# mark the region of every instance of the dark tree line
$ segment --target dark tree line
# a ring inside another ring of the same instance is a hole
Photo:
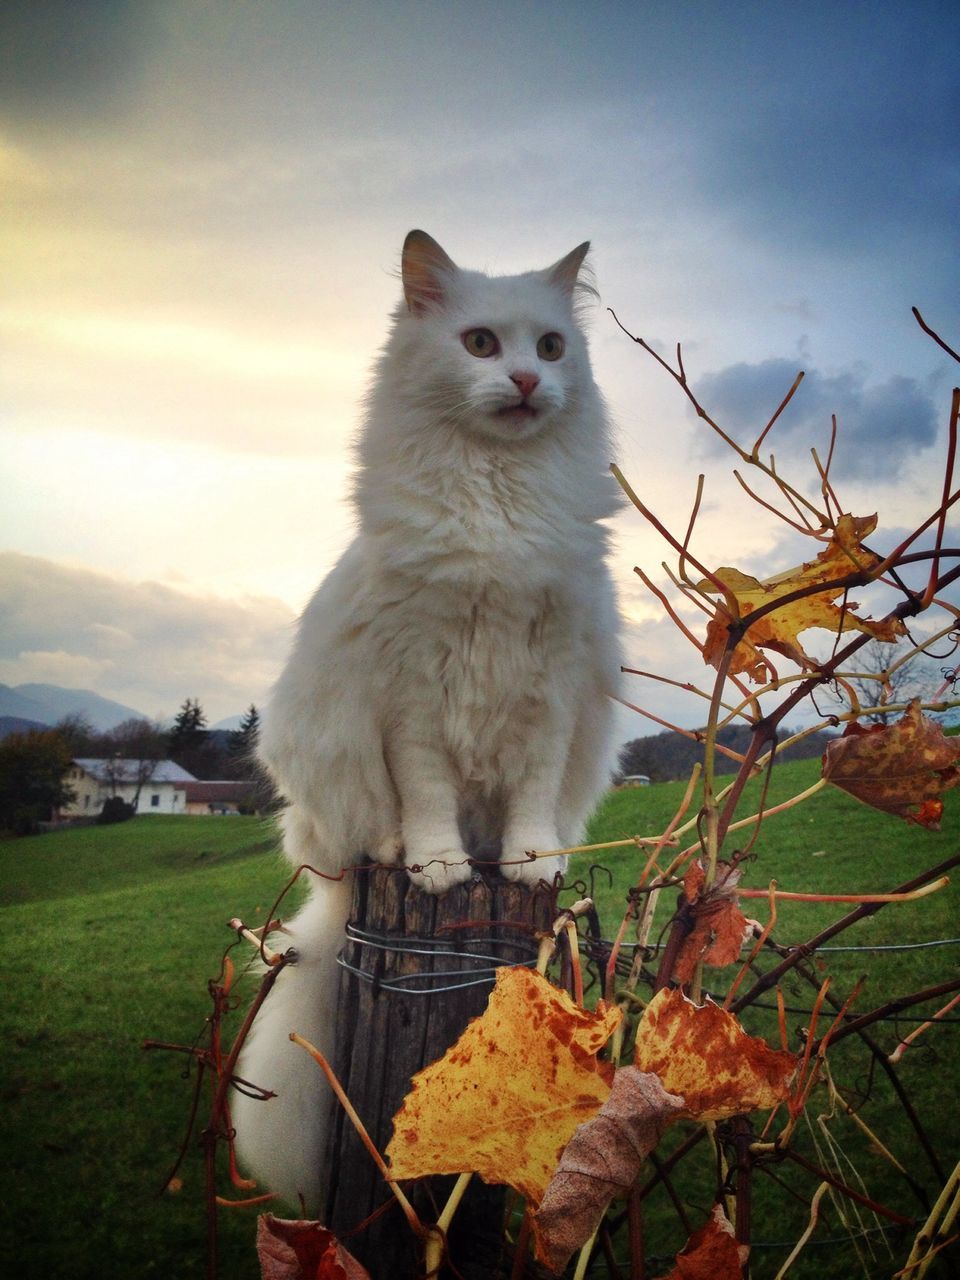
[[[647,775],[652,782],[686,780],[695,762],[703,760],[703,744],[672,730],[628,741],[620,750],[615,781],[620,782],[624,776]],[[823,754],[830,737],[823,732],[809,736],[783,752],[781,759],[790,760],[818,757]],[[744,753],[750,741],[751,731],[749,726],[732,725],[717,731],[717,742],[734,751]],[[737,761],[717,752],[715,767],[718,773],[735,773],[738,767]],[[789,736],[792,731],[786,728],[782,736]]]

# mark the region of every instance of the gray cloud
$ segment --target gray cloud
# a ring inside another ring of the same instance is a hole
[[[778,453],[784,445],[805,451],[813,445],[825,461],[832,413],[838,417],[838,441],[832,475],[891,477],[906,458],[936,442],[939,412],[932,398],[916,379],[895,375],[880,383],[868,383],[863,370],[850,368],[827,374],[808,368],[800,387],[767,438],[766,447]],[[695,392],[704,408],[745,447],[750,446],[786,394],[799,370],[795,362],[777,357],[754,364],[738,363],[696,378]],[[713,435],[700,437],[723,447]]]
[[[151,6],[136,0],[98,0],[94,3],[79,3],[75,0],[5,0],[0,7],[0,45],[4,52],[4,68],[0,83],[0,112],[31,130],[65,114],[72,119],[119,115],[123,105],[129,105],[137,72],[158,32],[152,20]]]
[[[187,594],[157,583],[125,581],[25,555],[0,552],[0,682],[12,685],[35,681],[87,688],[135,707],[147,715],[171,715],[187,696],[198,697],[212,722],[244,709],[251,701],[261,703],[277,674],[288,645],[294,616],[286,605],[261,596],[236,600]]]

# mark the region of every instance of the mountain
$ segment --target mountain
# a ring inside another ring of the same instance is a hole
[[[0,684],[0,717],[10,716],[37,722],[43,725],[53,725],[70,714],[83,714],[97,731],[104,732],[131,718],[146,718],[142,712],[88,690],[72,689],[49,684],[29,683],[12,687]]]
[[[244,718],[243,714],[237,714],[221,720],[212,726],[212,730],[223,730],[232,732],[239,730]]]
[[[48,728],[46,724],[32,719],[9,715],[0,715],[0,741],[12,734],[19,734],[37,730],[44,730]]]

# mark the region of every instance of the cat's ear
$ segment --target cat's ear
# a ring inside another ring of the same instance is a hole
[[[568,294],[572,294],[578,282],[579,273],[590,247],[590,242],[586,241],[580,245],[547,269],[546,274],[551,283],[555,285]]]
[[[410,312],[419,313],[442,302],[446,286],[457,269],[455,264],[436,241],[422,230],[411,230],[406,237],[403,245],[401,271],[404,293]]]

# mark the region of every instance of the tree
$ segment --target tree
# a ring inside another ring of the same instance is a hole
[[[112,791],[115,796],[117,785],[133,783],[136,788],[132,802],[133,811],[137,810],[143,785],[153,776],[156,765],[166,755],[167,735],[159,724],[142,718],[134,717],[123,722],[101,738],[99,743],[102,756],[110,761],[107,767],[107,775],[112,785]]]
[[[241,810],[260,813],[275,810],[280,802],[272,782],[257,757],[260,728],[260,719],[257,707],[252,703],[244,716],[239,729],[231,734],[229,745],[229,771],[231,778],[250,783],[250,789],[241,806]]]
[[[170,758],[181,767],[198,776],[203,776],[204,769],[203,758],[208,739],[207,722],[206,717],[198,700],[187,697],[181,706],[167,740],[167,748]]]
[[[21,835],[36,831],[39,823],[50,819],[55,810],[69,803],[75,795],[64,779],[73,757],[64,739],[54,730],[42,730],[10,735],[0,743],[0,827]]]
[[[255,754],[259,739],[260,725],[259,713],[255,704],[251,704],[241,721],[239,729],[230,735],[228,750],[234,764],[234,770],[239,778],[248,776],[250,766],[254,761]]]
[[[206,735],[207,722],[205,714],[198,700],[187,697],[183,703],[175,719],[168,741],[171,754],[178,750],[191,749],[201,744]]]
[[[95,757],[99,755],[101,737],[87,716],[82,712],[77,711],[66,715],[52,727],[64,741],[72,757]]]
[[[886,721],[888,713],[883,709],[888,706],[900,707],[914,698],[929,699],[943,678],[933,658],[926,654],[914,654],[909,662],[897,665],[904,654],[910,654],[913,648],[912,644],[899,645],[870,640],[857,655],[856,667],[860,674],[848,678],[867,719],[880,722]]]

